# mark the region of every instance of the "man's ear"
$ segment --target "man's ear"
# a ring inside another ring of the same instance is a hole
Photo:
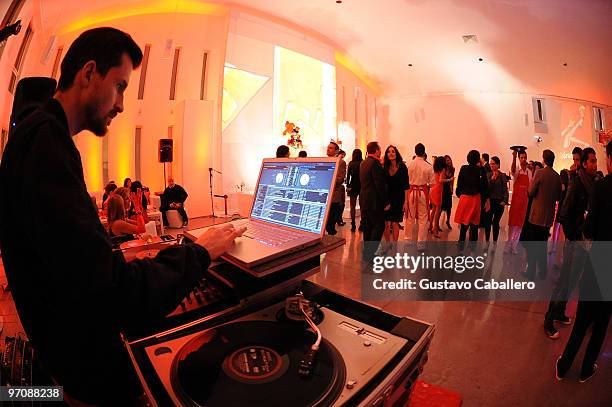
[[[92,60],[90,60],[81,68],[80,75],[80,80],[82,87],[87,87],[91,82],[96,71],[96,62]]]

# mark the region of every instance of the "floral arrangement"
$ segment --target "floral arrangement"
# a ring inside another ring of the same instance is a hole
[[[287,137],[287,144],[290,148],[299,149],[303,149],[303,144],[301,139],[300,128],[293,123],[286,121],[285,124],[285,129],[282,134],[285,137]]]

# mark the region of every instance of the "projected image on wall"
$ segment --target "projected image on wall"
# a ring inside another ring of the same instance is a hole
[[[242,109],[255,95],[264,85],[269,79],[269,77],[256,74],[227,65],[224,68],[223,96],[222,103],[222,130],[224,130],[238,115]]]
[[[284,48],[276,46],[274,58],[274,129],[280,143],[287,143],[282,134],[286,121],[293,123],[300,128],[301,139],[305,150],[312,156],[322,156],[330,139],[336,139],[336,108],[335,67],[318,60]],[[297,155],[294,151],[291,155]]]

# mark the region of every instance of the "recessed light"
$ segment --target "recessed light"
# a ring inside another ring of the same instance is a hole
[[[336,0],[336,4],[341,4],[342,2],[342,0]]]
[[[569,64],[565,63],[564,62],[563,66],[567,66]]]
[[[411,67],[414,65],[410,63],[409,62],[408,66]]]
[[[480,57],[479,59],[478,57],[478,61],[482,62],[483,60],[484,59]]]

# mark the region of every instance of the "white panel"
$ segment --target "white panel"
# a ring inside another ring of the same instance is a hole
[[[175,174],[176,182],[184,187],[189,196],[185,205],[189,218],[211,215],[211,209],[208,168],[211,167],[212,159],[213,120],[214,102],[205,100],[186,100],[179,103],[176,108],[175,149],[182,157],[176,157],[175,161],[182,164],[182,174]],[[221,180],[215,177],[213,184],[221,185]]]

